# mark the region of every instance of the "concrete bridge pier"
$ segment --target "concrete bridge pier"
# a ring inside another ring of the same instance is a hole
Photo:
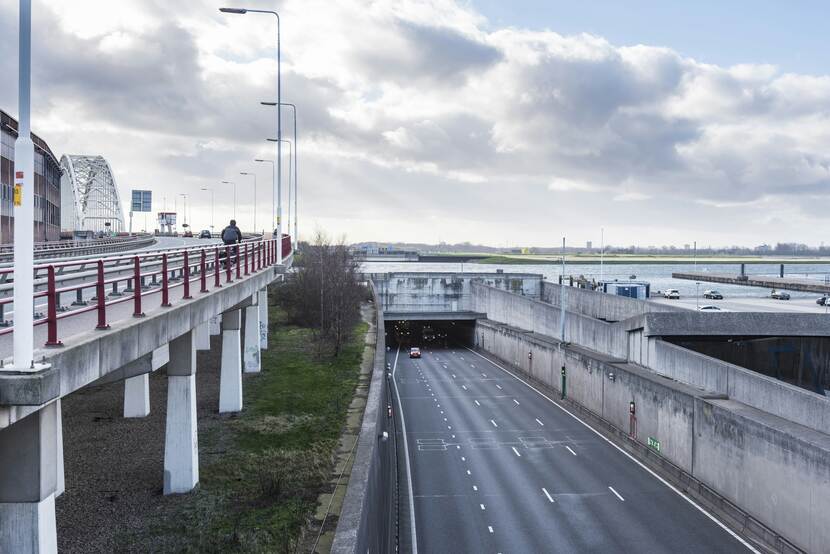
[[[251,305],[245,307],[244,338],[243,363],[245,373],[257,373],[261,371],[261,358],[260,351],[261,347],[260,332],[259,306],[257,304],[258,294],[253,294],[250,299]]]
[[[191,330],[171,341],[169,345],[168,386],[164,464],[164,494],[185,493],[193,489],[199,480],[197,424],[195,371],[196,371],[195,331]]]
[[[126,418],[140,418],[147,417],[150,413],[149,380],[149,374],[145,373],[134,377],[128,378],[124,380],[124,399],[123,416]]]
[[[206,321],[198,325],[195,330],[196,336],[196,350],[210,350],[211,345],[210,344],[210,322]]]
[[[260,349],[264,350],[268,348],[268,293],[267,286],[259,291],[258,295],[259,317],[259,323]]]
[[[217,315],[211,317],[209,321],[209,332],[211,336],[218,336],[221,332],[221,325],[220,327],[221,319],[221,315]]]
[[[242,381],[242,367],[240,334],[241,322],[241,309],[237,308],[228,311],[222,314],[222,342],[220,376],[219,413],[240,412],[243,404]]]
[[[56,488],[55,497],[57,498],[65,492],[65,480],[64,457],[63,441],[62,422],[62,410],[61,399],[59,398],[55,401],[56,407],[56,419],[57,421],[56,430]]]
[[[58,430],[60,423],[58,416],[58,402],[53,402],[14,424],[0,431],[0,552],[43,554],[57,552],[55,509],[55,495],[57,483],[57,472]]]

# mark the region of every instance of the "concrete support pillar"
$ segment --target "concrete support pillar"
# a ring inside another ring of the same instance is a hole
[[[62,422],[62,412],[61,399],[59,398],[55,401],[56,407],[56,467],[56,488],[55,497],[57,498],[65,492],[65,479],[64,456]]]
[[[150,413],[149,374],[143,374],[124,380],[124,395],[123,416],[126,418],[140,418],[147,417]]]
[[[196,337],[196,350],[210,350],[210,323],[207,321],[196,327],[195,331]]]
[[[57,482],[57,435],[58,429],[57,402],[53,402],[38,411],[0,431],[0,552],[9,552],[29,554],[57,553],[55,510],[55,494]]]
[[[241,411],[243,403],[242,382],[242,367],[240,333],[241,321],[241,310],[237,309],[226,312],[222,315],[222,343],[220,377],[219,413],[237,412]]]
[[[266,287],[259,291],[258,295],[259,317],[259,325],[260,349],[264,350],[268,348],[268,292]]]
[[[195,383],[196,361],[195,336],[192,330],[170,342],[169,346],[167,411],[164,462],[164,494],[184,493],[193,489],[199,480],[196,399],[196,388]]]
[[[219,335],[221,332],[220,324],[221,320],[221,315],[217,315],[210,318],[209,323],[210,335],[213,336]]]
[[[252,305],[245,308],[244,337],[243,362],[244,371],[247,373],[256,373],[261,371],[260,341],[259,318],[259,307],[256,305]]]

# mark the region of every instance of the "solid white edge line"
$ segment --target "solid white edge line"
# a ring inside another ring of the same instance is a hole
[[[575,451],[573,450],[568,446],[566,446],[566,448],[571,454],[575,456],[577,455]]]
[[[515,454],[519,457],[521,457],[521,455],[517,449],[515,448],[517,447],[511,447]]]
[[[413,554],[417,554],[417,536],[415,520],[414,498],[412,484],[412,476],[405,423],[404,414],[402,407],[400,396],[395,378],[397,364],[400,350],[400,346],[398,346],[392,371],[392,379],[399,411],[402,431],[404,439],[404,447],[408,477],[407,482],[408,487],[411,527],[411,537]]]
[[[474,354],[489,362],[531,389],[590,430],[610,445],[643,469],[678,495],[720,527],[739,542],[745,546],[748,550],[756,554],[761,554],[760,552],[696,502],[657,474],[619,446],[614,443],[590,425],[562,406],[555,402],[545,394],[524,380],[502,366],[468,347],[464,347]]]
[[[609,485],[608,487],[610,491],[619,498],[619,500],[624,502],[625,500],[613,487]]]
[[[553,503],[555,502],[553,498],[546,489],[546,488],[543,487],[542,490],[545,495],[551,503]]]
[[[520,403],[515,399],[513,399],[513,401],[516,405],[520,405]]]
[[[544,423],[542,422],[537,418],[535,420],[540,426],[544,426]]]

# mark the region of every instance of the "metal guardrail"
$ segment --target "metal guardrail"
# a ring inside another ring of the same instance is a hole
[[[151,235],[137,235],[139,236],[105,238],[105,239],[42,242],[34,244],[34,259],[48,259],[68,257],[86,256],[120,251],[152,245],[157,240]],[[0,246],[0,263],[13,263],[14,253],[14,246],[10,244]]]
[[[160,289],[162,308],[171,306],[170,290],[183,286],[182,300],[192,298],[191,286],[197,284],[199,293],[210,292],[209,281],[214,290],[228,283],[282,262],[277,259],[277,239],[247,241],[234,246],[216,245],[162,250],[140,255],[130,255],[35,265],[35,292],[33,300],[46,298],[46,315],[36,313],[34,326],[47,325],[47,339],[45,346],[57,347],[62,345],[58,332],[58,321],[93,311],[98,315],[96,329],[108,329],[107,308],[125,302],[133,301],[133,317],[144,317],[145,291],[154,288]],[[7,326],[0,330],[0,336],[14,332],[14,327],[2,319],[5,308],[13,303],[12,297],[14,268],[0,269],[0,279],[7,281],[0,289],[7,296],[0,299],[0,325]],[[291,254],[291,241],[289,235],[282,235],[283,260]],[[74,294],[73,309],[61,304],[61,298],[68,294]],[[92,298],[84,298],[84,291],[94,290]],[[119,290],[121,282],[127,286]]]

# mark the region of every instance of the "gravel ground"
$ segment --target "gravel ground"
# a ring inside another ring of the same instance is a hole
[[[123,403],[123,382],[81,390],[62,401],[66,492],[56,501],[58,545],[61,553],[124,552],[141,552],[178,550],[166,537],[153,537],[152,528],[162,522],[169,527],[171,522],[168,518],[188,499],[187,495],[162,496],[167,379],[163,368],[150,376],[151,415],[142,419],[126,419],[122,417]],[[218,415],[220,336],[211,337],[211,351],[198,352],[196,380],[198,420],[201,464],[220,452],[204,452],[208,433],[215,445],[217,432],[221,435],[222,421],[228,417]],[[245,376],[246,384],[256,376]]]

